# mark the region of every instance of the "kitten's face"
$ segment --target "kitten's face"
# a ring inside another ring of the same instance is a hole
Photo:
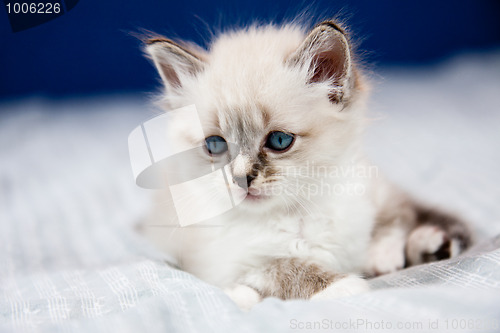
[[[177,140],[188,140],[206,148],[202,152],[200,163],[223,162],[229,165],[229,184],[231,192],[237,195],[247,195],[241,207],[274,208],[281,205],[292,206],[309,199],[306,186],[315,180],[311,168],[317,165],[331,165],[345,150],[352,132],[344,131],[349,125],[349,119],[343,119],[333,110],[327,98],[307,98],[307,87],[298,88],[290,85],[285,81],[275,82],[274,94],[267,96],[263,90],[255,89],[249,94],[233,91],[241,97],[241,102],[235,103],[217,94],[209,83],[210,79],[199,78],[192,86],[193,91],[206,91],[195,100],[204,132],[203,136],[187,131]],[[224,84],[226,93],[236,84],[234,76],[226,76]],[[215,183],[208,182],[207,186],[214,187]],[[221,194],[228,190],[220,188]]]
[[[306,205],[312,200],[308,185],[319,181],[320,175],[313,168],[334,165],[338,160],[344,158],[350,146],[357,140],[359,123],[356,113],[344,109],[347,104],[332,100],[332,81],[321,77],[327,69],[311,70],[310,66],[325,65],[322,59],[312,59],[310,42],[299,30],[282,31],[268,28],[268,30],[248,32],[214,44],[212,51],[192,67],[197,68],[184,76],[176,71],[178,84],[172,85],[172,73],[163,73],[162,77],[171,85],[167,99],[171,108],[192,104],[196,104],[204,134],[193,132],[189,123],[180,117],[173,121],[169,133],[173,145],[194,145],[205,148],[199,150],[199,155],[194,163],[200,165],[215,163],[219,165],[226,164],[228,183],[217,181],[218,175],[206,177],[202,186],[210,187],[214,198],[226,197],[229,189],[239,203],[238,208],[262,212],[280,207],[286,210]],[[336,29],[316,31],[316,39],[326,33],[332,34],[336,41],[342,36]],[[336,73],[335,80],[339,80],[345,73]],[[317,75],[321,80],[311,81],[311,75]],[[334,94],[342,92],[337,86]],[[267,47],[263,46],[272,41]]]

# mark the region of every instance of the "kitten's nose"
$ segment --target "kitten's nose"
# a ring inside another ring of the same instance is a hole
[[[246,189],[250,187],[251,183],[255,178],[255,176],[249,175],[241,177],[234,176],[232,180],[236,183],[242,188]]]

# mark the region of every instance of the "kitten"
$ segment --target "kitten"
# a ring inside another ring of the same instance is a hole
[[[186,198],[185,208],[176,206],[176,210],[207,211],[229,190],[244,200],[233,209],[206,222],[188,227],[167,229],[149,228],[144,229],[157,245],[175,256],[179,267],[226,290],[227,294],[242,308],[249,308],[264,297],[316,299],[341,297],[366,291],[369,285],[360,275],[372,276],[393,272],[408,266],[456,256],[471,244],[470,232],[460,220],[420,204],[384,180],[364,157],[361,144],[368,84],[354,58],[348,34],[340,25],[331,20],[319,24],[309,31],[296,24],[257,26],[222,34],[215,39],[208,52],[194,45],[178,43],[162,37],[147,39],[146,50],[157,68],[166,89],[161,105],[167,110],[195,104],[204,132],[194,131],[191,120],[176,117],[170,124],[167,144],[181,149],[195,145],[206,147],[190,162],[199,166],[217,162],[228,163],[229,186],[217,180],[220,175],[207,176],[191,188],[187,185],[183,188]],[[171,209],[162,205],[152,218],[157,221],[175,218]],[[211,190],[211,196],[200,195],[200,185]]]

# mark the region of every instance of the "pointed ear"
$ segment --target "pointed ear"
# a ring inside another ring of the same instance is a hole
[[[302,44],[291,56],[288,61],[292,64],[307,68],[308,72],[308,83],[328,82],[331,87],[329,98],[332,103],[341,103],[347,101],[354,83],[355,75],[353,72],[350,46],[344,31],[333,22],[327,21],[319,24],[311,31]]]
[[[183,79],[187,76],[193,76],[204,68],[204,61],[197,55],[193,52],[166,38],[154,38],[146,41],[146,51],[152,59],[162,79],[166,89],[169,91],[175,90],[181,87]]]

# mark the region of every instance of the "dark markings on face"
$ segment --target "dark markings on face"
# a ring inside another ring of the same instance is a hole
[[[268,109],[264,106],[260,105],[258,108],[261,112],[263,122],[264,126],[264,128],[267,128],[269,125],[271,119],[270,118],[270,113]]]
[[[268,156],[265,152],[261,151],[260,151],[257,157],[258,161],[259,162],[255,163],[253,169],[255,169],[258,171],[263,173],[263,178],[268,178],[275,175],[279,172],[279,170],[269,162]]]
[[[233,108],[233,112],[226,112],[218,115],[225,116],[226,121],[221,121],[217,116],[216,123],[222,132],[237,143],[240,148],[240,153],[250,156],[251,161],[251,165],[247,167],[247,175],[256,178],[260,175],[265,178],[268,178],[278,174],[278,168],[272,166],[270,157],[267,152],[262,149],[261,142],[267,137],[271,119],[269,110],[265,107],[258,104],[255,108],[249,108],[244,110],[240,108]],[[250,111],[260,113],[260,117],[255,117],[249,116]],[[285,157],[277,153],[271,160],[278,160]],[[226,124],[225,128],[221,128],[222,123]]]

